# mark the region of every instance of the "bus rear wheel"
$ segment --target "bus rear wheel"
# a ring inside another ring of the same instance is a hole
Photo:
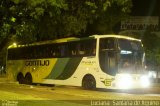
[[[25,83],[25,79],[22,73],[19,73],[17,76],[17,80],[19,83],[20,84],[24,84]]]
[[[25,84],[31,85],[32,83],[32,77],[30,73],[27,73],[25,76]]]
[[[95,78],[91,75],[87,75],[83,78],[82,83],[82,87],[85,89],[95,89],[96,87],[96,83]]]

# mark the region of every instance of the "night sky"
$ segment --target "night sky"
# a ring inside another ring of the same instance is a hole
[[[132,0],[133,4],[132,11],[131,15],[136,16],[160,16],[160,0]]]

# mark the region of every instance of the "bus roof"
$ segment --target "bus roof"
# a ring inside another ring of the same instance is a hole
[[[17,46],[13,45],[11,45],[7,48],[11,48],[24,47],[30,46],[41,45],[45,44],[58,43],[69,42],[74,41],[85,40],[90,39],[94,39],[105,38],[110,37],[119,38],[131,40],[140,41],[142,40],[138,39],[126,36],[120,35],[92,35],[92,36],[81,38],[71,37],[58,39],[56,40],[50,40],[37,42],[29,44],[21,45],[15,45]]]
[[[8,47],[9,48],[13,48],[22,47],[33,46],[47,44],[56,43],[69,42],[67,41],[78,39],[75,37],[70,37],[68,38],[64,38],[53,40],[41,41],[28,44],[22,45],[13,45],[13,44]]]
[[[122,35],[116,35],[112,34],[114,35],[93,35],[89,37],[101,38],[110,37],[111,37],[125,39],[138,41],[140,41],[142,40],[131,37]]]

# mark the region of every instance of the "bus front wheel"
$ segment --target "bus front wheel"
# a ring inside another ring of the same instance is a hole
[[[82,83],[82,87],[85,89],[95,89],[96,87],[96,83],[95,78],[91,75],[87,75],[83,78]]]

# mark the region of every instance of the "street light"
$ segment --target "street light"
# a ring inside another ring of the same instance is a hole
[[[8,48],[15,47],[17,47],[17,43],[13,42],[15,43],[12,43],[12,44],[8,46]]]

